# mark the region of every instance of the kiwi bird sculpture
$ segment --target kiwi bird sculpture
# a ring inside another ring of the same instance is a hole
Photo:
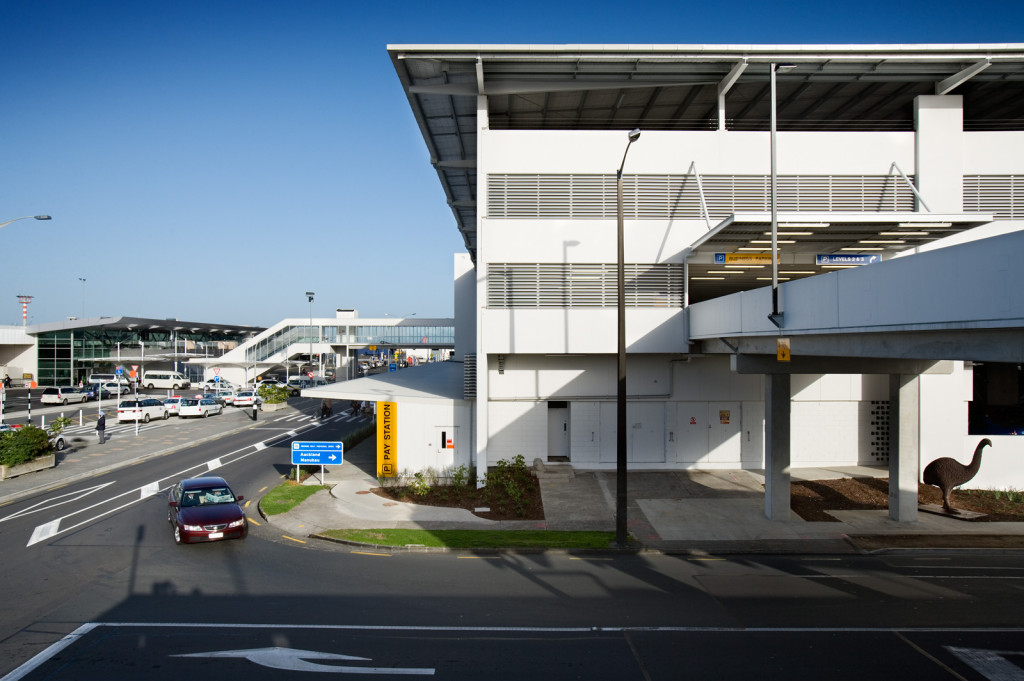
[[[986,438],[980,441],[976,447],[970,464],[965,465],[949,457],[944,457],[934,460],[925,467],[923,474],[923,480],[925,484],[937,486],[941,490],[943,497],[943,508],[950,513],[959,513],[951,506],[950,497],[954,488],[963,485],[975,476],[980,468],[983,448],[992,445],[990,439]]]

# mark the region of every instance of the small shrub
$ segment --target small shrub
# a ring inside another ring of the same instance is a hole
[[[526,487],[530,482],[531,475],[522,455],[518,455],[511,460],[500,460],[496,465],[495,470],[489,472],[486,476],[486,484],[488,495],[492,505],[504,510],[506,504],[512,507],[518,516],[526,515]]]
[[[50,437],[57,435],[63,432],[64,429],[73,423],[72,418],[61,416],[52,421],[51,423],[47,428],[47,432]]]
[[[286,402],[291,393],[289,389],[283,386],[267,385],[261,385],[257,390],[257,394],[268,404],[276,404]]]
[[[450,477],[452,487],[458,490],[462,490],[468,487],[469,480],[468,469],[464,464],[452,469]]]
[[[52,448],[47,432],[40,428],[33,426],[26,426],[20,429],[4,433],[0,439],[0,465],[12,466],[26,463],[50,453]]]
[[[416,472],[409,484],[411,491],[418,496],[426,496],[430,491],[432,486],[426,477],[423,472]]]

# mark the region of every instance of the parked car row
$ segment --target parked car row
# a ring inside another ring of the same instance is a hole
[[[67,387],[53,387],[45,388],[40,399],[42,404],[52,404],[67,405],[71,403],[82,403],[100,398],[108,399],[116,395],[124,395],[131,391],[126,384],[111,382],[102,384],[91,384],[80,388],[71,386]]]
[[[118,422],[129,421],[140,421],[147,423],[152,419],[161,418],[165,420],[169,417],[169,412],[161,400],[154,398],[143,398],[135,400],[124,400],[119,403],[117,413]]]

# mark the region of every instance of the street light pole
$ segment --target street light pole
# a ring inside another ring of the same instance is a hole
[[[777,114],[776,75],[778,71],[787,72],[796,67],[791,64],[779,64],[772,62],[770,67],[770,192],[771,228],[772,291],[772,310],[768,317],[772,323],[781,328],[783,324],[783,314],[779,312],[778,301],[778,222],[776,197],[777,191],[776,131],[777,125]]]
[[[8,220],[0,224],[0,228],[19,220],[29,219],[42,220],[52,220],[51,216],[47,215],[38,215],[36,216],[25,216]]]
[[[310,309],[309,315],[310,317],[310,327],[309,331],[310,335],[310,339],[309,344],[310,344],[309,355],[310,370],[312,371],[313,353],[313,341],[312,304],[315,293],[308,290],[305,294],[308,298]]]
[[[627,494],[627,446],[626,351],[625,314],[624,238],[623,191],[622,174],[627,154],[632,143],[639,139],[641,133],[639,129],[634,129],[628,135],[628,142],[616,176],[617,220],[617,367],[617,394],[616,485],[616,543],[620,546],[626,546]]]
[[[84,310],[85,302],[85,288],[86,278],[79,277],[78,279],[82,284],[82,311],[81,318],[85,318]]]

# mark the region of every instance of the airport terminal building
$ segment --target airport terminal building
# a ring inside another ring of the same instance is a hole
[[[388,49],[467,251],[456,256],[456,358],[464,362],[463,394],[470,414],[464,430],[472,444],[452,462],[487,466],[516,455],[596,469],[616,467],[618,263],[624,272],[628,466],[632,469],[750,468],[767,470],[766,512],[788,503],[788,469],[805,466],[889,465],[905,520],[922,466],[941,455],[966,461],[983,434],[995,442],[974,485],[1024,487],[1022,399],[1024,215],[1024,45],[622,46],[392,45]]]

